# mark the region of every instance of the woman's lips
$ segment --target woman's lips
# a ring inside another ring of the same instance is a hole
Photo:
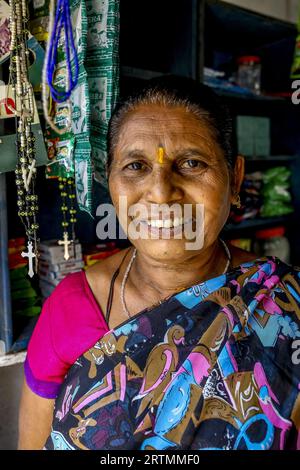
[[[186,230],[192,230],[194,219],[192,218],[185,221],[175,219],[171,221],[164,221],[160,220],[158,224],[158,221],[138,220],[133,220],[133,222],[137,228],[140,224],[141,230],[141,235],[145,235],[145,238],[151,238],[152,235],[154,239],[160,238],[165,239],[171,238],[177,235],[183,235]],[[162,225],[162,222],[164,226],[156,226],[158,225]],[[173,226],[167,227],[172,224]]]

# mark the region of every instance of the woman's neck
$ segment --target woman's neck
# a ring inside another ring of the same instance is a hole
[[[151,299],[161,299],[177,291],[199,283],[222,274],[226,266],[228,259],[227,255],[221,243],[217,240],[214,244],[209,247],[199,254],[194,255],[183,261],[177,261],[173,259],[170,263],[158,261],[143,253],[138,252],[129,274],[129,278],[127,282],[139,291],[143,297]]]

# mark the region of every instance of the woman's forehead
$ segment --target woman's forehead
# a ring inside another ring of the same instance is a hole
[[[150,141],[162,138],[181,139],[199,138],[207,140],[211,140],[213,136],[212,129],[204,119],[202,120],[191,112],[182,107],[166,107],[153,105],[147,106],[140,106],[130,113],[126,118],[121,129],[119,137],[123,144],[133,138]]]
[[[148,104],[139,104],[127,114],[125,121],[127,124],[142,123],[149,124],[158,122],[161,123],[169,122],[170,121],[174,123],[192,123],[196,124],[199,120],[191,110],[186,107],[178,105],[167,105],[150,103]],[[207,114],[203,112],[203,116],[207,116]]]

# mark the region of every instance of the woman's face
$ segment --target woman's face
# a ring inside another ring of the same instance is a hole
[[[214,134],[209,125],[181,107],[166,107],[159,104],[140,105],[128,114],[121,128],[115,148],[109,180],[109,187],[112,200],[120,220],[120,211],[119,196],[125,196],[127,200],[127,207],[137,204],[143,204],[149,211],[148,223],[151,218],[151,206],[164,204],[170,206],[177,204],[183,208],[185,204],[192,205],[194,216],[197,203],[204,207],[204,225],[195,229],[204,231],[204,245],[198,251],[211,245],[215,242],[228,217],[234,197],[234,191],[238,190],[243,177],[242,164],[237,164],[234,176],[230,179],[230,173],[222,150],[216,141]],[[155,259],[163,261],[184,260],[195,255],[195,251],[186,250],[187,239],[183,236],[179,240],[170,229],[170,239],[162,239],[162,229],[148,228],[147,224],[142,226],[149,236],[144,239],[131,240],[137,249]],[[128,225],[132,220],[127,211],[126,219]],[[153,239],[152,233],[156,233],[156,239]]]

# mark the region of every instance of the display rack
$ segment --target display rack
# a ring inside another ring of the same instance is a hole
[[[241,115],[266,116],[271,119],[271,155],[266,157],[246,158],[246,171],[264,170],[276,165],[288,166],[292,171],[291,187],[295,212],[292,216],[253,219],[237,224],[227,224],[224,231],[228,237],[237,238],[254,234],[256,230],[279,225],[285,225],[291,246],[292,263],[300,265],[300,238],[295,228],[300,222],[300,180],[300,137],[299,129],[300,119],[300,107],[292,104],[291,98],[279,96],[279,92],[291,90],[290,74],[297,33],[297,25],[264,15],[218,0],[166,0],[162,2],[155,0],[143,2],[121,0],[121,86],[126,87],[126,83],[135,80],[147,79],[158,74],[177,74],[203,81],[205,67],[223,71],[231,67],[237,57],[244,55],[259,55],[262,59],[263,68],[262,79],[262,88],[267,94],[248,96],[221,89],[215,89],[229,105],[234,116]]]

